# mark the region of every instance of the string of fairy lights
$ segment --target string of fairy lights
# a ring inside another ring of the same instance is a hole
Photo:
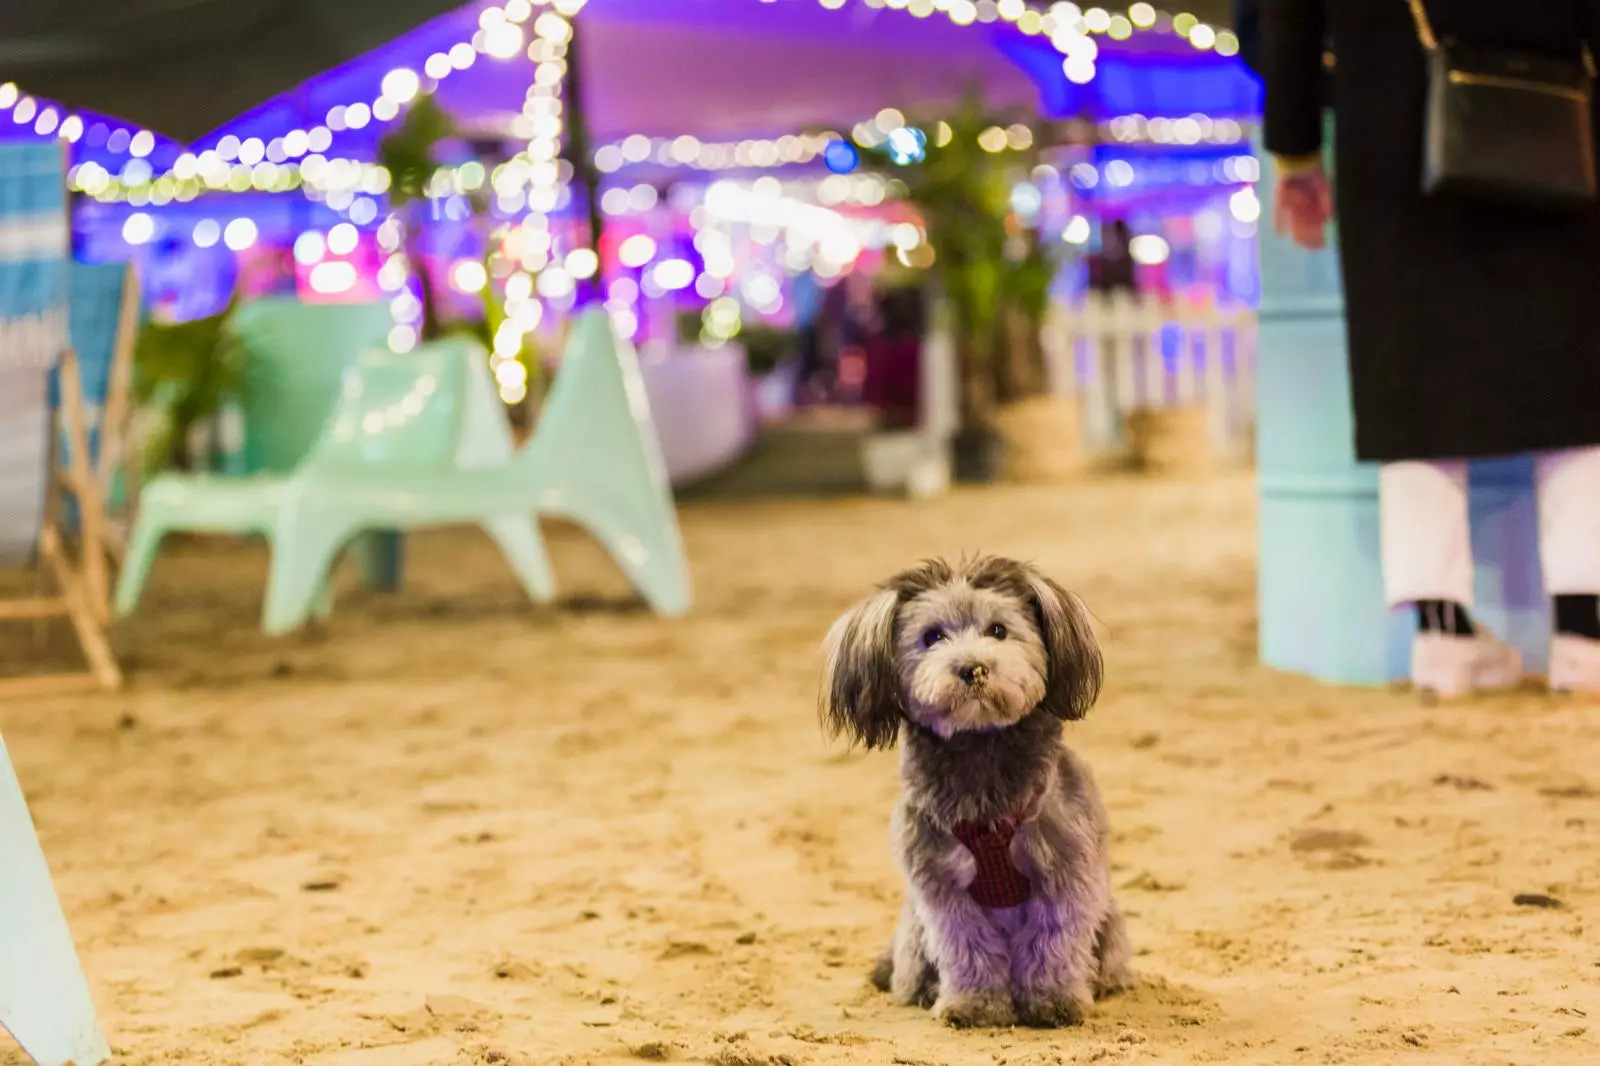
[[[107,148],[126,150],[131,158],[117,174],[92,161],[74,169],[73,188],[103,201],[155,206],[192,200],[207,192],[286,192],[299,189],[343,212],[361,195],[380,196],[388,187],[382,169],[355,159],[327,158],[337,133],[392,121],[421,92],[474,65],[479,55],[505,60],[522,54],[526,23],[533,21],[534,43],[526,49],[536,65],[534,83],[517,124],[528,137],[528,155],[512,162],[506,181],[524,177],[530,207],[559,193],[559,175],[551,181],[552,144],[558,152],[561,128],[560,91],[571,18],[581,10],[586,0],[509,0],[484,10],[473,38],[428,56],[420,73],[401,66],[383,77],[378,98],[331,107],[322,123],[266,140],[225,135],[208,149],[181,154],[171,168],[157,176],[146,159],[157,143],[150,131],[105,133]],[[1141,30],[1176,34],[1196,48],[1227,56],[1238,53],[1238,38],[1184,13],[1171,17],[1141,1],[1121,13],[1062,1],[1041,10],[1018,0],[853,0],[866,7],[898,9],[920,18],[942,13],[958,25],[1004,21],[1029,36],[1046,36],[1062,56],[1065,75],[1078,82],[1093,80],[1098,35],[1121,41]],[[772,167],[814,161],[831,138],[826,133],[706,144],[691,136],[652,139],[635,136],[598,148],[594,163],[603,174],[642,161],[707,170]],[[0,87],[0,111],[10,110],[14,121],[74,142],[84,134],[84,119],[37,103],[9,83]],[[852,0],[817,0],[825,8],[840,9]],[[859,144],[865,123],[855,128]]]

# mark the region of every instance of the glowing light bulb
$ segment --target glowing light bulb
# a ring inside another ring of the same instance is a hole
[[[518,24],[507,22],[500,22],[484,30],[484,52],[497,59],[511,59],[521,52],[524,38],[522,29]],[[570,37],[570,25],[567,31]]]
[[[331,260],[319,263],[312,268],[308,277],[308,285],[316,292],[323,294],[336,294],[349,291],[356,285],[358,278],[356,267],[347,261],[339,260]]]
[[[656,255],[656,242],[646,234],[636,234],[623,241],[618,250],[619,261],[625,266],[632,268],[643,267]]]
[[[155,225],[151,216],[142,212],[137,212],[128,216],[124,223],[122,230],[122,237],[129,245],[140,245],[148,242],[154,235]]]
[[[482,263],[475,260],[459,260],[452,269],[451,280],[458,291],[469,294],[481,292],[487,283],[487,273]]]
[[[418,341],[417,330],[410,325],[395,325],[388,334],[388,345],[393,352],[402,354],[415,348]]]
[[[537,36],[546,40],[558,43],[564,43],[572,37],[572,28],[570,23],[560,15],[553,12],[545,12],[534,22],[534,31]]]
[[[359,232],[353,224],[345,222],[333,227],[329,232],[327,238],[327,249],[335,255],[347,255],[355,250],[359,242]]]
[[[1094,59],[1084,59],[1079,56],[1070,56],[1066,62],[1062,62],[1061,67],[1068,80],[1076,85],[1087,85],[1094,80]]]
[[[228,248],[236,252],[243,251],[251,247],[256,241],[258,234],[257,226],[253,221],[247,218],[237,218],[228,223],[223,232],[223,241]]]
[[[1261,204],[1253,189],[1245,188],[1237,191],[1230,197],[1229,208],[1232,215],[1241,222],[1249,223],[1258,221],[1261,213]]]
[[[401,67],[390,71],[381,81],[381,92],[383,96],[401,104],[407,103],[416,96],[420,88],[420,80],[417,74],[408,68]],[[447,57],[444,62],[449,63]]]
[[[1168,259],[1170,252],[1169,244],[1160,235],[1146,234],[1133,237],[1129,243],[1129,255],[1136,263],[1149,266],[1159,265]]]
[[[293,247],[293,251],[296,261],[304,265],[310,266],[319,262],[323,259],[326,249],[326,245],[322,234],[315,230],[309,230],[300,234],[296,239]]]
[[[212,219],[201,219],[195,226],[192,232],[192,238],[197,247],[208,248],[215,246],[221,237],[222,230],[218,222]]]
[[[564,265],[567,272],[573,277],[579,279],[587,279],[593,277],[599,268],[599,260],[597,255],[593,250],[584,248],[574,250],[567,255]]]

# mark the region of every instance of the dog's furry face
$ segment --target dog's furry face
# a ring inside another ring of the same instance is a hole
[[[828,635],[826,672],[821,703],[824,724],[834,733],[845,733],[870,748],[892,746],[904,718],[947,738],[961,732],[1006,728],[1040,707],[1064,719],[1082,718],[1098,695],[1102,670],[1100,652],[1081,601],[1028,566],[1005,558],[984,557],[953,566],[936,559],[896,574],[874,595],[840,618]]]

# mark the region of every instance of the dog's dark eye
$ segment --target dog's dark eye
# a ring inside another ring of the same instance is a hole
[[[922,643],[925,648],[931,648],[947,638],[945,634],[941,629],[929,629],[922,634]]]
[[[992,638],[998,640],[1005,640],[1008,634],[1005,626],[1000,623],[994,623],[987,629],[987,635]]]

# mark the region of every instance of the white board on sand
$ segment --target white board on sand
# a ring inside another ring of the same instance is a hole
[[[4,744],[0,738],[0,1023],[39,1066],[97,1066],[110,1058],[110,1049],[104,1036],[20,786]]]

